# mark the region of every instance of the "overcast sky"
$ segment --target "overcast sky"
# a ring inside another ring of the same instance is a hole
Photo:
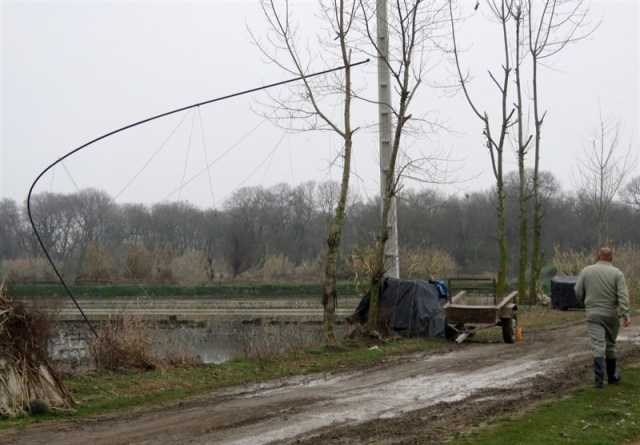
[[[259,38],[267,32],[257,1],[162,2],[80,1],[27,2],[2,0],[2,86],[0,180],[0,196],[23,201],[34,176],[57,157],[95,137],[126,124],[181,106],[289,77],[266,61],[248,36],[247,25]],[[66,162],[67,171],[58,167],[44,177],[36,191],[68,192],[87,187],[103,189],[122,202],[142,201],[151,204],[166,199],[184,199],[200,206],[220,205],[239,186],[320,181],[338,177],[339,169],[331,163],[340,147],[337,139],[327,133],[286,133],[256,112],[267,96],[254,95],[202,107],[199,113],[181,113],[105,140]],[[603,22],[590,38],[566,49],[541,73],[541,99],[549,113],[544,129],[542,168],[556,174],[565,190],[571,188],[577,158],[593,136],[600,109],[608,120],[620,122],[625,146],[630,143],[639,151],[639,10],[636,0],[593,0],[590,20]],[[488,155],[482,144],[481,126],[459,94],[452,96],[442,89],[425,86],[414,104],[414,114],[430,116],[447,125],[447,130],[410,139],[406,148],[410,154],[449,153],[452,184],[438,187],[446,193],[460,193],[489,188],[492,182]],[[471,0],[464,12],[470,16],[460,27],[463,62],[472,75],[471,92],[482,108],[496,113],[495,91],[488,80],[487,69],[499,70],[495,41],[499,30],[489,22],[482,7],[474,14]],[[378,188],[378,152],[375,128],[360,132],[354,148],[354,189],[365,197],[372,197]],[[294,15],[307,35],[320,28],[315,1],[299,1],[293,5]],[[375,62],[353,73],[366,92],[375,93]],[[430,84],[451,84],[451,67],[446,59],[431,74]],[[376,108],[359,104],[357,120],[360,126],[375,123]],[[239,141],[237,147],[202,174],[177,193],[170,193]],[[134,182],[129,182],[157,150],[158,154]],[[510,150],[506,170],[515,169],[515,156]],[[319,58],[313,69],[325,69]],[[425,187],[416,182],[408,187]],[[338,115],[336,105],[329,112]]]

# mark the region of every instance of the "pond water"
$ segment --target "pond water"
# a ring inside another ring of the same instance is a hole
[[[152,339],[154,354],[159,358],[178,355],[197,357],[204,363],[220,363],[239,357],[259,357],[322,344],[322,323],[305,321],[251,322],[232,320],[217,320],[173,323],[169,322],[148,324],[149,334]],[[91,367],[89,348],[91,334],[88,328],[83,322],[60,322],[57,327],[57,331],[50,344],[50,354],[52,359],[74,369]],[[347,328],[343,325],[337,325],[336,330],[338,335],[342,335]]]

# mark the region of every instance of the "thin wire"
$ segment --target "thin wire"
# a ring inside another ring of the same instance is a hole
[[[51,178],[49,186],[49,192],[52,194],[55,181],[56,174],[56,170],[54,167],[51,172]]]
[[[181,180],[180,192],[178,195],[178,201],[180,201],[181,193],[184,187],[184,179],[185,181],[188,165],[189,157],[191,149],[193,131],[195,123],[195,119],[196,113],[192,112],[191,126],[190,129],[188,140],[184,166],[183,173]]]
[[[253,176],[275,153],[283,141],[287,134],[283,132],[283,134],[278,141],[274,147],[269,153],[266,158],[262,161],[260,163],[247,177],[236,186],[236,189],[242,187],[246,182],[250,180]]]
[[[208,149],[206,144],[206,140],[203,122],[202,115],[200,107],[196,108],[199,118],[199,122],[201,133],[201,141],[204,154],[205,161],[206,167],[207,165],[208,183],[212,201],[212,208],[215,208],[215,197],[213,189],[212,177],[208,159]]]
[[[56,266],[43,241],[33,219],[31,208],[31,198],[36,185],[43,176],[52,168],[74,154],[87,147],[99,141],[126,130],[157,119],[204,105],[240,96],[278,86],[326,74],[344,69],[348,66],[353,67],[369,62],[369,58],[365,60],[349,65],[337,67],[330,69],[277,82],[267,85],[253,88],[182,107],[149,117],[113,130],[91,140],[72,150],[55,160],[42,170],[34,180],[29,189],[27,197],[27,212],[32,229],[42,250],[67,294],[72,301],[95,336],[98,337],[97,332],[92,324],[89,320],[76,299]]]
[[[208,164],[202,169],[190,178],[181,186],[175,189],[165,196],[162,201],[166,200],[180,191],[212,166],[222,159],[236,148],[265,123],[269,119],[265,118],[228,148],[221,154]]]
[[[294,173],[292,156],[291,139],[290,137],[288,140],[289,164],[291,179],[292,184],[295,184],[295,180]]]
[[[61,164],[68,177],[78,192],[80,191],[80,189],[78,185],[68,169],[64,162],[61,163]]]
[[[115,195],[114,200],[116,200],[125,192],[150,164],[155,158],[164,148],[166,146],[173,136],[182,125],[190,113],[185,113],[181,119],[178,123],[160,145],[152,154],[138,171],[125,185],[119,192]]]

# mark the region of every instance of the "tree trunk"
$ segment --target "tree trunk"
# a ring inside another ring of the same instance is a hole
[[[336,208],[334,222],[330,225],[327,240],[327,253],[323,285],[323,321],[326,345],[333,348],[337,343],[334,329],[337,300],[336,280],[337,260],[345,218],[349,187],[353,131],[351,125],[351,106],[352,92],[351,69],[349,65],[351,61],[351,54],[346,45],[345,30],[344,1],[340,1],[339,8],[340,26],[341,33],[339,36],[342,59],[345,66],[345,92],[343,113],[344,125],[344,131],[341,135],[344,141],[343,164],[340,193]]]
[[[534,106],[535,140],[534,165],[532,183],[533,215],[533,232],[530,274],[529,280],[529,302],[533,304],[537,301],[538,290],[540,289],[540,277],[542,265],[541,240],[542,232],[542,207],[539,190],[539,174],[540,152],[541,133],[542,121],[539,112],[537,76],[537,58],[534,54],[532,61],[533,103]]]
[[[505,200],[504,185],[501,174],[498,180],[496,189],[497,199],[497,233],[499,249],[499,268],[497,276],[496,291],[497,297],[502,298],[506,293],[507,283],[508,249],[506,235],[506,223]],[[500,165],[502,165],[502,161],[500,161]]]
[[[520,27],[522,15],[522,10],[519,8],[514,16],[516,23],[516,64],[515,71],[516,79],[517,101],[518,139],[518,153],[519,193],[518,201],[519,207],[519,253],[518,276],[518,293],[517,302],[524,302],[526,299],[527,287],[528,245],[528,199],[527,182],[525,166],[525,159],[527,151],[527,146],[529,141],[525,139],[523,132],[523,105],[521,81],[520,58]]]
[[[337,260],[341,238],[345,217],[349,186],[352,143],[350,128],[348,133],[346,133],[343,160],[344,161],[340,194],[335,214],[334,220],[330,226],[327,241],[327,252],[323,284],[324,329],[326,344],[334,347],[337,343],[334,330],[337,297],[336,282]]]

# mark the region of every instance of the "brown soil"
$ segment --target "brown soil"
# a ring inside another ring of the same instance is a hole
[[[584,326],[577,326],[529,334],[524,342],[513,345],[497,344],[472,344],[456,346],[452,352],[435,355],[414,355],[369,370],[322,376],[302,377],[249,388],[235,388],[177,404],[131,414],[37,426],[0,433],[0,443],[31,444],[90,444],[94,445],[145,444],[257,444],[272,443],[336,444],[359,443],[394,444],[438,443],[459,432],[489,421],[496,415],[515,413],[527,409],[540,400],[559,395],[578,384],[590,381],[590,353]],[[622,361],[639,358],[640,328],[623,329],[625,340],[620,343]]]

